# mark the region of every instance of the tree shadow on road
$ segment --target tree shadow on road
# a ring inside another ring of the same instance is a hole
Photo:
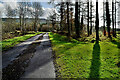
[[[93,48],[92,59],[90,70],[89,78],[97,78],[97,80],[100,76],[99,72],[100,64],[101,64],[100,61],[100,47],[99,43],[96,42]]]

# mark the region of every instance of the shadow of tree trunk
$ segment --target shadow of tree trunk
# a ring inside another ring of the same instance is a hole
[[[101,65],[100,60],[100,47],[99,43],[95,43],[94,47],[93,48],[92,59],[91,68],[90,66],[90,71],[89,78],[97,78],[97,80],[100,76],[99,73],[100,63]]]
[[[114,44],[117,45],[118,49],[118,63],[117,63],[119,74],[120,72],[120,42],[118,41],[112,40],[114,41],[110,41]]]

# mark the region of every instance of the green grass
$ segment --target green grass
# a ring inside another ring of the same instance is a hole
[[[55,53],[56,57],[55,62],[56,63],[55,66],[57,70],[57,77],[62,78],[120,78],[120,71],[117,65],[117,64],[120,60],[120,53],[119,42],[115,41],[111,42],[112,41],[104,41],[97,43],[83,42],[79,42],[73,39],[69,40],[68,38],[64,36],[60,36],[59,34],[53,33],[49,33],[50,39],[52,42],[52,48]]]
[[[7,39],[0,42],[0,46],[2,43],[2,51],[8,50],[9,48],[13,47],[17,44],[19,44],[19,43],[24,41],[30,38],[31,37],[32,37],[41,33],[43,32],[37,32],[39,33],[29,34],[23,36],[17,37],[15,37],[11,39]]]
[[[116,33],[120,34],[120,31],[116,31]]]

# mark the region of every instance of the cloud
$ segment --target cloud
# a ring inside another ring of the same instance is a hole
[[[46,18],[53,14],[55,10],[56,14],[57,12],[58,11],[54,8],[46,8],[42,7],[42,8],[44,12],[43,16],[40,17],[45,18]]]
[[[8,5],[13,9],[16,9],[18,5],[17,2],[17,0],[1,0],[3,1],[0,0],[0,1],[4,3],[1,3],[5,5],[3,6]]]
[[[1,18],[4,12],[4,8],[5,10],[4,5],[5,4],[0,3],[0,16]]]
[[[16,9],[18,7],[18,3],[16,2],[5,2],[4,5],[9,5],[12,9]]]
[[[2,2],[17,2],[19,0],[0,0]]]
[[[42,7],[43,11],[43,15],[41,16],[40,17],[40,18],[44,18],[47,19],[47,17],[48,17],[54,13],[54,10],[57,14],[57,10],[54,8],[46,8]],[[29,10],[33,11],[35,9],[33,7],[29,7]]]
[[[6,11],[5,6],[8,5],[13,9],[16,9],[18,6],[17,0],[15,1],[17,2],[6,2],[0,3],[0,11],[2,12],[1,16],[2,14],[2,17],[7,17],[5,15]],[[57,12],[58,11],[54,8],[46,8],[42,7],[44,14],[40,17],[45,18],[49,17],[50,14],[53,14],[53,11]],[[29,7],[30,10],[34,10],[33,7]],[[6,1],[7,1],[8,0],[6,0]]]
[[[5,17],[5,13],[6,13],[6,5],[9,5],[12,9],[16,9],[18,7],[17,0],[14,0],[14,2],[3,2],[3,1],[7,1],[7,0],[4,0],[0,3],[0,17]],[[8,1],[9,1],[9,0]]]
[[[1,13],[2,11],[4,7],[4,6],[1,2],[0,5],[0,9]]]
[[[51,0],[0,0],[2,2],[17,2],[15,1],[20,2],[49,2]]]

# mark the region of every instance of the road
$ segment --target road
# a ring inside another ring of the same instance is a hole
[[[24,42],[21,43],[17,45],[12,49],[6,52],[2,55],[2,67],[4,70],[4,76],[5,74],[4,78],[8,79],[13,76],[15,76],[14,73],[14,72],[15,71],[14,68],[16,66],[15,70],[18,67],[15,65],[17,65],[20,63],[21,65],[20,61],[18,64],[15,63],[12,63],[13,59],[14,61],[21,60],[20,57],[22,57],[23,57],[22,59],[25,57],[26,57],[26,55],[22,56],[24,55],[21,56],[20,55],[21,54],[27,54],[25,53],[23,53],[24,50],[28,50],[31,44],[35,43],[33,42],[38,42],[36,46],[35,48],[34,46],[35,51],[33,57],[29,60],[28,65],[29,66],[25,67],[24,72],[21,76],[20,74],[19,77],[20,79],[33,78],[54,78],[56,77],[55,70],[53,62],[52,50],[51,45],[49,38],[48,33],[44,33],[46,34],[41,34],[33,37],[29,39]],[[13,68],[14,71],[9,74],[8,76],[8,72],[11,71],[12,71],[12,65],[14,66]],[[17,75],[19,72],[19,70],[16,70],[18,72],[15,72]],[[19,59],[16,58],[19,54],[19,58],[18,56]],[[10,66],[8,67],[9,64],[11,64],[11,69]],[[41,39],[40,36],[43,36]],[[26,53],[29,54],[32,54],[30,53]],[[20,69],[23,67],[18,68]],[[28,51],[30,52],[30,50]],[[23,64],[24,66],[24,63]]]
[[[11,63],[11,61],[12,61],[20,54],[24,51],[22,50],[25,50],[28,46],[30,44],[37,39],[39,38],[37,37],[39,37],[43,34],[39,34],[39,35],[33,37],[27,40],[26,41],[19,44],[14,47],[13,49],[9,50],[6,52],[2,54],[2,68],[6,68],[4,67],[9,66],[7,65]]]
[[[47,32],[44,36],[43,34],[43,39],[41,40],[41,44],[36,48],[37,52],[36,50],[35,54],[31,60],[28,67],[27,67],[23,76],[21,77],[24,78],[55,78],[55,70],[53,62],[52,54],[52,50],[50,41],[48,35],[48,34]]]

